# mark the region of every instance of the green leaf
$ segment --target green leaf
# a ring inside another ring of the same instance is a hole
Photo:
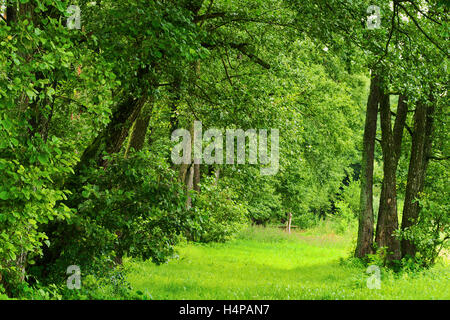
[[[3,200],[7,200],[9,199],[9,195],[7,191],[4,191],[0,192],[0,199]]]
[[[41,164],[44,165],[48,164],[49,160],[47,155],[45,154],[40,154],[39,156],[38,154],[38,159]]]

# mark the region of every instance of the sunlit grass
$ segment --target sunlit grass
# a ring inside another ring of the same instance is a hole
[[[179,248],[179,258],[157,267],[150,262],[127,262],[132,271],[128,278],[135,289],[148,292],[155,299],[450,299],[450,276],[448,263],[441,262],[432,269],[418,273],[403,273],[398,275],[382,270],[381,289],[368,289],[366,268],[357,261],[348,261],[354,240],[348,235],[338,235],[331,233],[323,233],[323,228],[304,232],[294,232],[289,235],[277,229],[250,228],[236,240],[222,244],[197,245],[189,244]]]

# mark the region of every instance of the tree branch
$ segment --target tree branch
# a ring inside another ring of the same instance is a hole
[[[266,69],[270,69],[270,64],[269,64],[253,54],[247,51],[248,50],[244,47],[248,46],[245,44],[240,44],[230,43],[229,46],[239,51],[243,54],[245,55],[256,63],[260,65]]]
[[[197,22],[203,21],[220,17],[224,17],[226,14],[226,12],[216,12],[214,13],[208,13],[201,15],[196,16],[193,21],[195,23],[199,23]]]
[[[428,159],[438,161],[449,160],[450,158],[450,156],[440,158],[435,156],[429,156]]]
[[[411,18],[413,22],[422,34],[434,45],[448,57],[449,55],[446,51],[437,44],[435,40],[430,37],[421,27],[416,20],[408,11],[404,6],[399,3],[398,2],[398,6],[404,10],[407,15]]]

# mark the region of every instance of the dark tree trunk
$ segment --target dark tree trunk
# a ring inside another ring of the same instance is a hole
[[[133,149],[136,151],[140,151],[144,147],[146,135],[148,128],[151,116],[152,108],[151,106],[145,106],[141,111],[132,128],[129,142],[126,151],[126,155]]]
[[[17,6],[10,3],[12,1],[8,1],[7,3],[6,16],[8,26],[11,26],[12,23],[17,22]]]
[[[170,116],[170,124],[171,130],[176,130],[179,124],[178,121],[178,113],[177,115],[178,106],[181,95],[181,80],[182,82],[181,76],[177,74],[177,75],[174,76],[174,82],[172,86],[170,87],[169,91],[171,95],[170,108],[171,113]]]
[[[110,154],[119,152],[128,134],[130,128],[132,124],[136,119],[146,101],[146,95],[138,99],[129,97],[116,107],[111,120],[105,129],[101,132],[98,135],[91,144],[84,152],[76,169],[76,173],[84,166],[88,166],[91,161],[95,161],[96,165],[106,167],[108,162],[103,159],[102,153],[106,152]]]
[[[200,164],[194,164],[194,174],[193,185],[193,189],[198,192],[200,192],[200,183],[201,175],[200,168]]]
[[[398,111],[393,132],[391,126],[391,112],[389,98],[389,94],[383,93],[380,103],[380,117],[382,136],[381,144],[383,155],[383,178],[375,240],[379,247],[387,247],[387,253],[386,257],[387,261],[398,260],[401,258],[400,245],[400,241],[394,234],[398,227],[397,203],[396,182],[396,174],[398,162],[400,155],[403,130],[406,119],[407,110],[405,98],[400,95],[398,105]]]
[[[433,123],[433,116],[434,108],[430,107],[428,109],[424,103],[418,103],[415,113],[414,120],[414,130],[412,138],[411,153],[409,167],[406,190],[401,229],[405,230],[416,224],[420,208],[417,200],[424,187],[427,167],[431,150]],[[402,252],[402,256],[409,256],[414,257],[416,253],[416,248],[412,241],[403,239],[401,243]]]
[[[355,252],[355,256],[361,258],[373,252],[373,230],[374,226],[373,205],[373,184],[374,152],[377,123],[378,105],[380,97],[380,92],[379,79],[377,75],[373,75],[371,81],[370,91],[368,99],[364,132],[362,158],[360,202],[359,223],[357,245]]]

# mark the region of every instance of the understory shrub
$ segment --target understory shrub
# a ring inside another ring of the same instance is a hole
[[[85,172],[81,178],[82,188],[80,194],[74,194],[69,203],[76,204],[77,213],[64,223],[55,224],[47,231],[53,242],[46,255],[51,261],[41,260],[41,270],[35,268],[35,274],[50,281],[51,275],[58,281],[65,276],[68,265],[79,265],[84,274],[101,274],[106,269],[112,269],[114,265],[121,264],[122,256],[150,259],[156,263],[162,263],[173,254],[175,245],[186,227],[185,195],[182,188],[178,183],[174,172],[163,158],[146,151],[132,154],[126,158],[120,155],[108,156],[109,166],[105,169],[101,168]]]
[[[435,263],[441,253],[449,249],[450,229],[450,216],[448,213],[450,209],[448,201],[444,201],[435,193],[424,194],[419,203],[421,208],[418,220],[416,224],[399,233],[399,236],[412,242],[416,249],[416,255],[413,257],[405,257],[402,263],[411,268],[413,263],[424,267],[430,267]]]
[[[212,178],[205,178],[205,182],[202,185],[201,193],[196,193],[193,199],[193,206],[190,212],[190,221],[191,225],[189,235],[190,240],[201,242],[223,242],[233,237],[234,235],[247,226],[249,221],[247,216],[248,212],[244,205],[234,200],[236,196],[231,189],[226,187],[222,187],[214,183]]]
[[[0,174],[2,182],[0,186],[0,282],[9,295],[14,295],[17,286],[22,283],[25,278],[25,269],[27,265],[31,265],[43,254],[43,247],[50,245],[47,235],[39,229],[39,225],[44,225],[56,219],[63,220],[71,216],[71,210],[61,201],[66,199],[67,191],[59,188],[58,181],[65,175],[71,172],[70,166],[77,160],[69,155],[64,154],[61,150],[63,144],[57,137],[45,142],[37,135],[30,139],[17,133],[16,123],[3,114],[0,118]]]

